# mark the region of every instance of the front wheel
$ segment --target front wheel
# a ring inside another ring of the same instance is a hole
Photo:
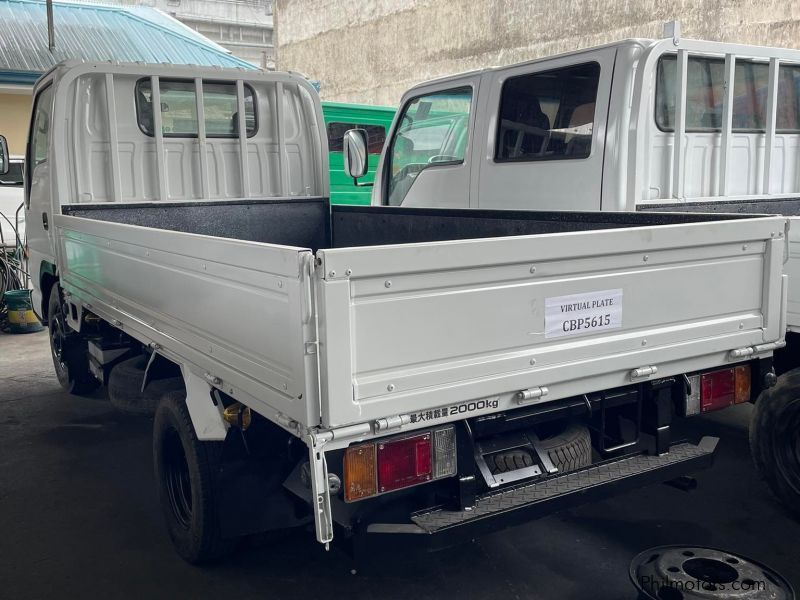
[[[80,335],[69,328],[66,321],[66,315],[60,287],[56,284],[52,286],[48,302],[48,325],[51,353],[57,378],[62,388],[72,394],[81,395],[91,393],[99,384],[89,370],[88,344]]]
[[[753,413],[750,428],[750,445],[754,462],[761,475],[777,498],[784,503],[796,517],[800,518],[800,369],[795,369],[780,376],[776,386],[763,392],[757,400]]]
[[[217,481],[223,442],[202,442],[197,439],[185,401],[185,391],[172,391],[164,394],[155,414],[153,445],[154,463],[159,498],[170,537],[179,555],[188,562],[194,564],[207,563],[220,558],[233,549],[234,541],[222,538],[220,526]]]

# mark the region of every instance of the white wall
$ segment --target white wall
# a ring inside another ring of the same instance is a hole
[[[302,73],[321,82],[321,94],[324,100],[397,104],[404,89],[426,79],[485,66],[507,64],[630,37],[660,37],[663,23],[678,18],[682,23],[684,37],[800,48],[800,3],[795,0],[686,0],[667,3],[660,0],[409,0],[276,0],[277,67]]]

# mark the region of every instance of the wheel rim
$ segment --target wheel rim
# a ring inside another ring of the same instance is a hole
[[[773,445],[776,465],[781,473],[785,482],[789,485],[796,494],[800,494],[800,399],[795,399],[788,407],[787,413],[781,421],[781,425],[773,438]]]
[[[66,333],[64,327],[64,320],[63,311],[60,306],[50,315],[49,326],[51,350],[54,362],[57,368],[64,374],[67,369],[64,357],[64,353]]]
[[[185,453],[179,434],[173,428],[165,432],[163,445],[164,451],[164,481],[171,510],[178,524],[186,529],[190,529],[192,514],[191,480]]]

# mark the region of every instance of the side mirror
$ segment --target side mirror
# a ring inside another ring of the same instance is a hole
[[[358,184],[356,180],[366,175],[368,168],[368,138],[366,130],[362,129],[350,129],[345,132],[343,142],[344,167],[346,172],[354,179],[354,183]]]
[[[6,138],[0,134],[0,175],[5,175],[9,172],[10,164],[8,147]]]

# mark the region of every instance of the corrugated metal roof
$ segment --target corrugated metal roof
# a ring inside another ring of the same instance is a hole
[[[42,73],[63,60],[74,59],[92,61],[108,61],[189,64],[212,66],[254,68],[250,63],[229,54],[220,46],[204,38],[160,11],[147,7],[115,6],[62,1],[54,2],[55,48],[52,54],[48,48],[46,3],[39,0],[0,0],[0,75],[5,71]]]

